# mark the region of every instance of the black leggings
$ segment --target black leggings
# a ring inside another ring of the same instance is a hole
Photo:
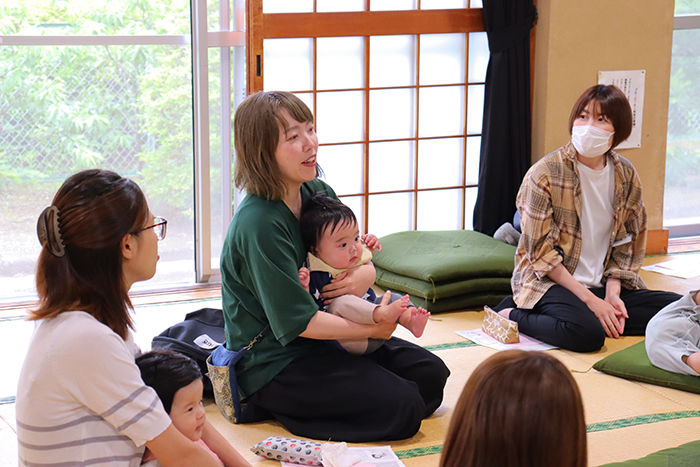
[[[397,338],[392,338],[371,354],[364,356],[355,355],[328,347],[326,351],[308,354],[297,358],[269,383],[252,395],[242,412],[242,422],[276,419],[294,435],[322,440],[355,442],[384,441],[410,438],[419,430],[422,420],[433,413],[442,403],[444,385],[450,373],[441,359],[425,349]]]
[[[579,298],[567,289],[559,285],[553,285],[531,310],[518,309],[511,296],[504,299],[494,310],[498,311],[508,308],[513,308],[510,314],[510,319],[518,323],[519,330],[527,335],[561,348],[581,352],[596,351],[604,345],[606,334],[598,318]],[[626,321],[623,335],[644,335],[647,324],[652,317],[665,306],[681,298],[677,293],[643,289],[629,290],[622,288],[620,296],[630,317]],[[589,289],[602,300],[605,296],[605,287]]]

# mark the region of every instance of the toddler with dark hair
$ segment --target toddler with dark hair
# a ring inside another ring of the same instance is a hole
[[[408,295],[402,296],[388,291],[379,299],[371,288],[361,297],[350,295],[339,296],[327,304],[321,296],[321,290],[334,279],[338,278],[348,270],[370,262],[372,257],[372,249],[382,250],[377,236],[369,234],[360,237],[356,217],[351,209],[339,201],[322,194],[318,194],[308,199],[303,205],[300,217],[301,236],[308,254],[307,265],[299,270],[299,277],[303,287],[314,296],[320,309],[361,324],[374,324],[382,322],[398,322],[418,337],[422,336],[430,314],[425,309],[414,307],[409,301]],[[367,354],[377,349],[384,341],[376,339],[354,339],[350,340],[334,341],[347,351],[356,354]]]
[[[252,467],[207,420],[202,402],[203,388],[202,374],[196,362],[185,355],[166,349],[158,349],[146,353],[135,359],[144,383],[154,389],[159,397],[174,426],[184,435],[210,453],[223,467]],[[150,451],[146,449],[142,461],[142,465],[147,464],[153,467],[161,465]]]

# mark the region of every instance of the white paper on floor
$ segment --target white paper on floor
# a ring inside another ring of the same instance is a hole
[[[347,451],[359,457],[359,462],[354,464],[353,467],[405,467],[405,464],[399,459],[390,446],[376,446],[374,447],[348,447]],[[299,464],[295,464],[286,462],[281,462],[282,467],[299,467]]]
[[[696,254],[687,254],[666,261],[642,267],[644,270],[672,276],[687,279],[695,277],[700,275],[700,255]]]
[[[454,331],[459,335],[475,343],[498,350],[517,349],[531,351],[556,349],[557,347],[545,343],[521,333],[519,333],[520,343],[504,344],[485,333],[481,328],[476,330],[468,331]]]

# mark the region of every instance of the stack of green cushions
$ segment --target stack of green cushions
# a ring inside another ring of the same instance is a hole
[[[376,284],[383,288],[402,293],[408,293],[413,303],[431,312],[439,312],[494,305],[511,293],[510,281],[514,266],[515,247],[478,232],[461,231],[410,231],[395,233],[381,238],[382,251],[375,254],[373,260],[377,273]]]

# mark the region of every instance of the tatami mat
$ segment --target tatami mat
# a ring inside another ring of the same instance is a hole
[[[641,424],[630,427],[592,433],[588,433],[589,455],[589,465],[593,466],[639,458],[660,450],[679,446],[679,445],[700,439],[700,418],[688,418],[677,420],[667,421],[650,424]]]
[[[700,395],[625,380],[606,375],[590,368],[593,363],[611,353],[639,342],[640,337],[629,337],[607,341],[604,350],[587,355],[558,350],[549,351],[571,369],[583,395],[588,430],[590,466],[636,458],[658,450],[676,446],[700,438]],[[403,459],[407,467],[435,467],[439,461],[439,455],[455,404],[467,379],[476,366],[495,351],[487,347],[471,345],[453,331],[479,328],[482,312],[473,311],[438,315],[438,319],[431,322],[426,336],[419,340],[422,345],[439,347],[433,351],[441,357],[452,371],[452,375],[448,381],[443,404],[433,416],[425,420],[419,433],[412,439],[390,443],[392,447]],[[270,435],[290,436],[278,423],[264,423],[242,426],[229,425],[218,412],[214,403],[206,407],[210,417],[249,461],[262,467],[273,465],[273,461],[265,460],[252,455],[248,448]],[[363,445],[378,445],[387,444],[380,442]],[[436,346],[447,343],[455,344],[451,346]]]
[[[614,352],[640,342],[642,337],[624,337],[618,340],[608,339],[601,351],[584,354],[559,350],[549,351],[571,369],[583,395],[588,433],[590,466],[638,458],[659,450],[677,446],[700,438],[700,395],[629,381],[603,374],[590,368],[595,362]],[[459,336],[454,331],[479,329],[483,315],[480,310],[436,314],[430,321],[423,338],[417,339],[403,329],[398,329],[395,335],[429,348],[444,360],[453,373],[447,383],[444,402],[435,414],[424,421],[419,433],[411,439],[388,443],[369,443],[368,445],[390,444],[408,467],[436,467],[454,406],[466,381],[475,367],[496,351],[486,347],[475,345]],[[276,467],[279,463],[255,456],[248,448],[270,435],[291,436],[282,426],[275,422],[268,422],[245,425],[231,425],[220,415],[213,401],[206,401],[206,410],[210,419],[243,456],[257,467]],[[16,465],[17,459],[14,411],[14,404],[0,405],[0,467]],[[700,278],[685,280],[643,271],[642,275],[650,288],[670,290],[682,293],[694,288],[700,288]],[[176,313],[169,315],[166,321],[178,321],[181,314],[211,304],[178,303]],[[156,324],[140,327],[139,331],[147,330],[154,334],[166,327],[163,320],[156,320]],[[137,338],[142,348],[147,348],[151,335],[145,336],[140,332]],[[157,313],[154,308],[145,310],[137,308],[137,317]],[[660,261],[668,257],[653,257],[646,260],[645,265]]]

